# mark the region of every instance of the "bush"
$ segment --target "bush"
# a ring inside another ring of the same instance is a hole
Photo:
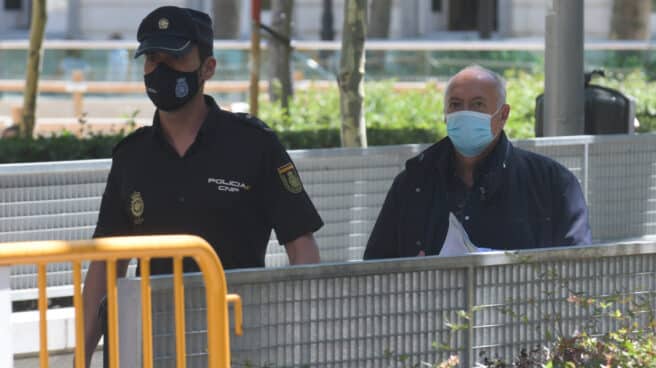
[[[365,112],[368,141],[370,146],[417,143],[433,143],[447,135],[443,112],[443,93],[432,84],[422,91],[392,92],[393,81],[366,83]],[[340,121],[339,94],[336,87],[325,91],[307,90],[297,92],[290,104],[289,114],[278,105],[264,100],[261,104],[260,118],[275,130],[284,146],[289,149],[340,147]],[[40,137],[34,140],[8,139],[0,142],[0,163],[105,158],[110,157],[113,145],[121,139],[124,133],[118,132],[110,135],[93,135],[81,139],[68,134],[52,137]],[[511,113],[505,129],[510,138],[521,139],[534,137],[535,119],[534,115],[535,99],[543,90],[544,75],[519,71],[506,72],[508,102],[511,106]],[[595,79],[594,83],[617,89],[637,99],[637,117],[641,124],[638,132],[656,131],[656,95],[650,92],[656,88],[656,82],[651,82],[641,71],[628,74],[615,74],[603,79]],[[128,126],[133,117],[127,117]]]
[[[608,367],[656,367],[656,337],[652,331],[642,331],[635,332],[622,328],[601,337],[593,337],[584,333],[570,338],[559,339],[552,353],[553,357],[543,367],[548,368],[570,368],[583,367],[587,368]]]
[[[540,321],[553,323],[554,329],[545,330],[544,343],[535,346],[528,350],[520,345],[521,350],[517,356],[509,360],[497,357],[491,358],[486,351],[479,352],[479,361],[474,365],[478,368],[579,368],[656,367],[656,311],[654,304],[656,293],[646,291],[633,294],[619,291],[597,297],[588,295],[586,291],[578,291],[572,288],[572,281],[562,277],[556,268],[544,272],[534,269],[535,279],[540,282],[556,282],[558,289],[565,290],[569,296],[564,300],[576,310],[575,315],[582,317],[573,334],[566,334],[559,325],[562,315],[557,305],[561,303],[554,291],[546,290],[541,293],[553,304],[545,308],[552,311],[539,316]],[[473,316],[486,306],[475,306],[469,311],[457,311],[458,321],[452,322],[446,321],[445,325],[449,330],[448,344],[437,344],[441,352],[457,351],[457,346],[452,345],[458,333],[469,329]],[[496,308],[501,315],[508,317],[512,323],[533,324],[536,320],[528,320],[525,308],[500,306]],[[541,308],[533,305],[531,297],[524,301],[526,308]],[[508,303],[513,304],[512,298]]]
[[[428,87],[425,91],[412,91],[397,93],[389,93],[393,86],[393,81],[367,84],[365,100],[365,120],[367,124],[368,145],[381,145],[435,142],[446,135],[446,131],[442,116],[443,94],[435,88]],[[259,117],[275,130],[283,144],[287,149],[303,148],[336,147],[340,146],[340,117],[339,94],[336,88],[325,91],[298,91],[291,102],[288,115],[279,105],[262,101]]]

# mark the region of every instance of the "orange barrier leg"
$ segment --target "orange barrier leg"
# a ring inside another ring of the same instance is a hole
[[[152,303],[151,296],[150,273],[150,258],[144,258],[140,260],[141,283],[142,322],[143,366],[145,368],[152,368],[153,364],[152,328]]]
[[[84,328],[84,312],[81,288],[81,266],[80,261],[75,261],[73,264],[74,302],[75,314],[76,338],[75,359],[75,368],[85,368],[85,351]]]
[[[40,327],[40,368],[48,368],[49,363],[48,360],[47,325],[47,300],[46,289],[47,285],[46,278],[46,264],[41,262],[38,266],[38,280],[39,298],[38,303],[40,319],[39,325]]]

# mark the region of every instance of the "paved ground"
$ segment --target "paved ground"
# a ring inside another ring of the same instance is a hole
[[[73,368],[73,353],[52,355],[49,358],[49,368]],[[39,368],[39,357],[30,357],[28,358],[14,359],[14,368]],[[97,351],[92,358],[91,368],[102,368],[102,351]]]

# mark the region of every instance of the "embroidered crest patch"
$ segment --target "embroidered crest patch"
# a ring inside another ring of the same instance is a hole
[[[141,196],[140,192],[133,192],[130,197],[130,212],[132,216],[133,223],[137,225],[143,223],[144,219],[143,217],[144,211],[144,202]]]
[[[292,163],[287,164],[282,166],[277,169],[279,176],[284,188],[288,191],[295,194],[301,193],[303,190],[303,186],[299,176],[296,169]]]

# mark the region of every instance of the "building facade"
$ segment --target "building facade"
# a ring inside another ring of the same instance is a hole
[[[549,1],[523,0],[393,0],[390,24],[390,39],[478,39],[476,10],[482,1],[492,1],[493,39],[543,37],[545,33],[545,18]],[[133,39],[140,20],[151,10],[165,2],[153,0],[48,0],[48,22],[46,31],[49,38],[85,39],[102,40],[118,35],[126,39]],[[31,0],[0,0],[0,38],[24,37],[29,27]],[[323,0],[296,0],[294,16],[294,39],[315,40],[320,38]],[[585,0],[585,30],[587,39],[607,39],[610,31],[612,0]],[[248,39],[250,31],[250,0],[238,0],[240,4],[240,39]],[[165,4],[191,7],[208,12],[212,11],[212,0],[171,0]],[[344,0],[332,0],[333,7],[335,39],[339,40]],[[270,11],[265,9],[263,13],[263,23],[270,24]],[[266,7],[271,2],[263,1]]]

